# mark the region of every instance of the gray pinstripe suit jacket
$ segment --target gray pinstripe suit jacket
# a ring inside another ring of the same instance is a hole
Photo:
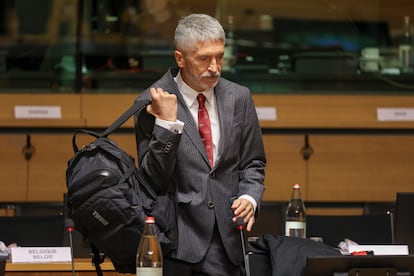
[[[178,114],[177,118],[185,123],[183,134],[177,134],[152,124],[154,120],[153,116],[146,114],[141,114],[136,125],[140,168],[153,186],[160,194],[170,190],[175,193],[177,220],[177,249],[173,257],[192,263],[200,262],[205,254],[212,236],[215,223],[216,223],[228,256],[233,263],[239,265],[242,260],[242,254],[240,236],[236,227],[231,220],[233,214],[230,207],[233,200],[243,194],[249,195],[255,199],[259,208],[264,188],[264,172],[266,161],[260,126],[250,92],[247,88],[221,78],[215,89],[220,123],[221,139],[218,149],[221,153],[221,158],[217,160],[214,168],[210,168],[206,153],[196,125],[183,99],[173,78],[178,73],[178,68],[172,68],[161,79],[154,83],[151,87],[160,87],[169,92],[177,95],[178,103]],[[139,96],[150,98],[149,88]]]

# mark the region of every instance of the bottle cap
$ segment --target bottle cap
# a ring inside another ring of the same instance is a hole
[[[296,183],[293,185],[294,190],[295,189],[300,189],[300,184]]]
[[[147,218],[146,216],[145,223],[154,224],[155,222],[155,218],[154,217],[148,216]]]

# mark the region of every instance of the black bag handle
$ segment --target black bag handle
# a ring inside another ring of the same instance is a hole
[[[140,98],[126,111],[115,121],[105,130],[100,134],[100,137],[106,137],[110,134],[116,130],[121,126],[131,117],[136,113],[137,113],[141,112],[143,108],[145,108],[151,101],[148,99]]]
[[[77,146],[76,137],[79,133],[83,133],[88,134],[97,138],[99,137],[99,133],[94,132],[94,131],[83,129],[77,129],[73,135],[72,138],[72,146],[75,153],[79,151],[79,147]]]
[[[77,134],[81,133],[85,133],[95,137],[95,138],[106,137],[110,134],[112,133],[125,123],[127,120],[135,114],[140,112],[152,101],[148,100],[150,99],[138,98],[136,102],[130,107],[121,115],[108,127],[101,133],[98,133],[90,130],[82,129],[77,129],[74,134],[72,138],[72,145],[75,153],[79,151],[79,147],[77,145],[76,138]]]

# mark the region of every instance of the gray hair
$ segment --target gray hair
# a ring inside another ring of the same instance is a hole
[[[225,33],[222,26],[217,19],[208,15],[204,14],[192,14],[187,16],[180,19],[177,27],[175,31],[175,36],[174,38],[176,49],[183,51],[188,51],[193,49],[198,42],[213,41],[222,40],[220,41],[225,41]]]

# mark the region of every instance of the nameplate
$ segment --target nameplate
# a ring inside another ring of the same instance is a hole
[[[14,114],[16,119],[60,119],[62,118],[61,111],[61,107],[59,106],[28,106],[18,105],[14,107]]]
[[[414,121],[414,108],[377,108],[377,120],[380,121]]]
[[[11,250],[11,263],[44,263],[71,262],[71,251],[70,247],[12,247]]]
[[[259,120],[277,120],[277,111],[275,107],[256,107],[256,112]]]

